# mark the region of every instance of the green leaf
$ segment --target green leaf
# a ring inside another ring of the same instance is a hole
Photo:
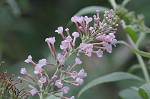
[[[136,43],[137,39],[138,41],[138,36],[137,35],[133,29],[131,27],[127,26],[124,30],[126,31],[135,43]]]
[[[50,95],[45,98],[43,99],[62,99],[59,97],[54,96],[56,95]],[[59,93],[55,94],[58,96],[63,96],[63,92]]]
[[[119,92],[119,97],[120,95],[121,99],[142,99],[142,97],[137,93],[139,92],[133,89],[125,89]]]
[[[131,0],[125,0],[122,2],[122,6],[124,6]]]
[[[131,66],[128,71],[130,73],[134,73],[141,69],[141,66],[138,64],[134,64],[136,65]]]
[[[145,26],[141,26],[144,28],[143,31],[145,33],[150,33],[150,28],[144,25]]]
[[[131,79],[141,81],[143,81],[141,78],[136,76],[129,73],[119,72],[114,72],[116,73],[112,73],[98,78],[92,81],[82,88],[78,95],[79,96],[84,92],[90,88],[91,88],[99,84],[103,84],[104,83],[118,81],[127,79]]]
[[[43,94],[43,98],[46,99],[44,98],[49,96],[49,93],[48,92],[44,92]]]
[[[59,97],[57,97],[53,95],[51,95],[45,98],[46,99],[62,99]]]
[[[146,34],[141,32],[137,41],[135,46],[137,47],[137,48],[141,46],[142,45],[140,45],[143,39],[145,38]]]
[[[139,88],[139,93],[142,97],[144,99],[150,99],[150,83],[147,83],[143,85]]]
[[[150,58],[150,53],[149,53],[142,51],[141,51],[130,46],[130,45],[123,41],[117,41],[116,44],[122,44],[128,47],[131,51],[140,55],[144,57]]]
[[[102,6],[88,6],[90,7],[86,7],[77,12],[75,15],[79,16],[87,14],[95,14],[97,9],[98,10],[99,10],[100,13],[105,13],[103,12],[110,9]]]
[[[149,99],[148,96],[148,94],[143,90],[145,89],[139,89],[139,94],[141,95],[142,99]]]
[[[89,6],[84,8],[83,8],[80,10],[74,15],[79,16],[80,16],[88,14],[95,14],[97,9],[98,10],[99,10],[100,13],[104,13],[104,11],[109,10],[109,8],[101,6]],[[71,25],[71,21],[70,21],[67,26],[70,26]]]
[[[62,99],[59,97],[57,97],[53,95],[50,95],[45,98],[46,99]]]

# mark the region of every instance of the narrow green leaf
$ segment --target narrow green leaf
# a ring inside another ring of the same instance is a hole
[[[135,43],[136,43],[136,42],[138,39],[138,37],[134,30],[130,27],[126,27],[124,30],[126,31]]]
[[[143,81],[141,78],[136,76],[129,73],[119,72],[114,72],[116,73],[112,73],[98,78],[92,81],[82,88],[78,95],[79,96],[84,92],[90,88],[91,88],[99,84],[110,82],[118,81],[127,79],[131,79],[141,81]]]
[[[122,2],[122,6],[124,6],[131,0],[125,0]]]
[[[139,92],[133,89],[125,89],[119,92],[119,97],[120,95],[121,99],[142,99],[142,97],[137,93]]]
[[[142,99],[149,99],[148,96],[148,94],[143,90],[145,89],[139,89],[139,94],[141,95]]]
[[[130,73],[134,73],[141,69],[141,66],[138,64],[134,64],[136,65],[131,66],[128,71]]]
[[[57,97],[53,95],[49,95],[51,96],[48,96],[44,99],[62,99],[59,97]]]
[[[145,38],[146,34],[142,32],[141,32],[137,41],[135,46],[137,47],[137,48],[141,46],[142,45],[140,45],[143,39]]]
[[[142,97],[144,99],[150,99],[150,83],[147,83],[143,85],[139,88],[139,93]]]
[[[50,95],[45,98],[43,99],[62,99],[59,97],[54,96],[56,95]],[[63,96],[63,92],[59,93],[55,94],[58,96]]]
[[[99,10],[100,13],[104,13],[104,11],[109,10],[109,8],[101,6],[89,6],[84,8],[83,8],[80,10],[74,15],[79,16],[80,16],[88,14],[95,14],[97,9],[98,10]],[[67,26],[70,26],[71,25],[71,21],[70,21]]]
[[[142,51],[141,51],[130,46],[130,45],[123,41],[117,41],[116,44],[122,44],[128,47],[131,51],[140,55],[144,57],[150,58],[150,53],[149,53]]]
[[[150,28],[144,25],[143,28],[144,26],[143,32],[146,33],[150,33]]]
[[[44,92],[43,94],[43,98],[46,99],[44,98],[49,96],[49,93],[48,92]]]
[[[77,12],[75,15],[79,16],[87,14],[95,14],[97,9],[98,10],[99,10],[100,13],[104,13],[104,11],[109,10],[109,8],[101,6],[90,6],[86,7]]]

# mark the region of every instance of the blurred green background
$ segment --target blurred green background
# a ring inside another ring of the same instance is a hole
[[[104,6],[110,8],[112,8],[107,0],[0,0],[0,62],[5,60],[5,63],[0,67],[0,71],[8,70],[8,75],[13,73],[19,76],[20,68],[26,65],[29,70],[32,66],[24,64],[23,62],[30,53],[33,57],[35,61],[37,61],[42,58],[46,58],[50,56],[49,55],[47,44],[45,42],[45,37],[55,36],[57,41],[56,46],[59,52],[60,37],[54,32],[57,27],[60,26],[66,27],[71,18],[76,12],[85,7],[90,6]],[[112,54],[105,54],[103,58],[98,58],[94,56],[90,59],[85,56],[80,56],[83,61],[83,66],[79,68],[84,68],[88,72],[88,76],[85,81],[85,84],[93,79],[105,74],[115,71],[126,71],[129,67],[137,62],[135,57],[126,47],[122,46],[118,46],[114,49]],[[129,85],[134,84],[134,82],[128,82],[122,81],[118,83],[110,83],[95,87],[85,93],[77,99],[118,99],[117,93],[121,88],[125,88]],[[138,14],[142,13],[145,17],[146,21],[145,21],[147,26],[150,27],[150,12],[149,14],[150,6],[150,0],[132,0],[127,4],[127,8],[134,11]],[[69,96],[73,95],[77,95],[79,91],[84,85],[79,88],[73,87],[72,88],[69,93]],[[120,27],[117,36],[118,39],[122,39],[126,40],[125,34]],[[149,37],[147,37],[143,43],[145,45],[143,49],[148,51],[149,47],[145,44],[149,44]],[[68,65],[73,64],[74,60],[67,63]],[[121,3],[123,0],[117,0],[117,3]],[[145,59],[146,63],[148,61]],[[73,25],[70,27],[73,28]]]

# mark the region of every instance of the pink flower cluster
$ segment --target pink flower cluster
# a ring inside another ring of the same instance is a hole
[[[112,52],[112,45],[114,45],[117,40],[115,38],[115,34],[117,30],[118,22],[119,24],[119,19],[116,14],[115,14],[113,10],[110,11],[105,11],[104,18],[102,21],[100,21],[99,12],[97,11],[96,10],[97,14],[93,16],[95,17],[93,19],[90,17],[88,18],[87,16],[83,17],[75,16],[71,18],[71,21],[75,23],[77,29],[80,35],[82,42],[78,48],[78,52],[83,53],[88,56],[91,57],[92,53],[98,54],[97,55],[98,57],[102,57],[105,50],[110,53]],[[91,26],[89,25],[91,21],[94,20],[94,26]]]
[[[75,66],[82,63],[82,61],[78,58],[75,59],[75,64],[71,67],[66,70],[62,71],[61,72],[64,72],[63,77],[62,75],[58,76],[57,73],[58,73],[61,71],[56,72],[51,78],[50,80],[49,77],[45,70],[41,67],[48,65],[50,65],[46,59],[42,59],[37,62],[38,63],[33,62],[31,54],[29,55],[27,59],[24,61],[27,63],[31,63],[31,64],[33,63],[34,67],[34,74],[38,76],[36,77],[35,77],[29,73],[27,72],[26,68],[21,68],[20,74],[24,74],[28,77],[31,78],[32,81],[35,81],[31,83],[31,81],[25,79],[19,76],[18,78],[22,81],[23,81],[27,82],[31,84],[34,83],[38,83],[41,87],[42,85],[42,90],[44,90],[43,87],[46,86],[47,86],[47,89],[48,87],[50,93],[54,92],[52,91],[58,92],[56,93],[63,92],[65,94],[67,94],[69,90],[69,87],[68,86],[64,86],[63,82],[64,83],[66,83],[70,84],[70,82],[74,85],[79,86],[79,84],[83,83],[83,80],[82,78],[86,77],[87,75],[84,71],[84,69],[80,70],[80,72],[78,74],[78,81],[77,78],[73,84],[72,80],[71,82],[70,79],[71,73],[70,73]],[[58,66],[62,66],[60,65],[59,64],[62,64],[62,62],[64,62],[65,58],[63,55],[58,53],[57,58],[59,61],[58,65]],[[40,94],[40,90],[36,90],[40,88],[34,88],[29,91],[29,92],[32,96],[36,94]],[[65,99],[75,99],[73,95],[71,98],[69,98],[61,96],[58,97],[61,97]],[[54,86],[58,88],[58,90],[53,90],[53,88]],[[82,80],[79,80],[79,78],[82,79]],[[78,85],[76,84],[75,83],[78,83]],[[61,61],[59,60],[63,60],[63,61]],[[69,72],[70,74],[68,74]]]
[[[84,81],[83,78],[87,76],[87,73],[83,70],[85,69],[81,69],[79,72],[75,71],[69,72],[65,72],[71,76],[69,77],[73,79],[74,80],[70,80],[69,83],[74,85],[77,86],[82,85]]]
[[[67,27],[64,31],[64,29],[62,26],[58,27],[55,31],[57,33],[62,37],[62,42],[61,40],[60,48],[62,51],[61,53],[57,53],[55,46],[56,39],[53,37],[46,38],[45,41],[47,44],[49,48],[50,52],[53,56],[55,60],[55,63],[52,63],[45,59],[40,59],[37,63],[32,60],[32,56],[30,54],[28,57],[24,62],[33,64],[34,68],[34,73],[36,77],[27,72],[26,68],[22,68],[20,72],[30,78],[33,82],[27,80],[21,77],[19,77],[20,80],[25,81],[33,85],[38,84],[39,88],[34,87],[33,89],[28,92],[32,95],[37,94],[41,95],[41,91],[45,91],[54,95],[57,97],[60,97],[64,99],[75,99],[74,95],[70,98],[63,96],[59,96],[55,94],[58,93],[62,92],[65,94],[67,94],[69,90],[69,86],[66,86],[66,84],[71,84],[77,86],[81,86],[84,82],[84,78],[87,77],[87,73],[82,69],[78,72],[74,70],[76,66],[81,64],[83,62],[77,57],[75,59],[75,63],[71,66],[66,66],[65,63],[70,56],[74,53],[77,53],[77,56],[79,56],[81,52],[82,53],[91,58],[92,54],[96,54],[98,57],[102,57],[105,50],[106,51],[110,53],[112,52],[112,45],[114,45],[117,40],[115,38],[116,28],[118,25],[119,19],[116,15],[113,10],[109,11],[105,11],[104,18],[102,21],[100,21],[99,14],[98,10],[92,19],[92,17],[82,16],[81,17],[77,16],[72,17],[71,20],[75,24],[77,31],[72,32],[71,33]],[[57,69],[55,73],[51,76],[48,75],[46,70],[43,69],[44,66],[47,66],[45,65],[56,66]],[[78,45],[76,43],[77,39],[81,39],[81,43]],[[94,24],[93,27],[89,25]]]

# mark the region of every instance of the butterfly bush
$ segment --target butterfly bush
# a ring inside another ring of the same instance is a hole
[[[103,53],[106,52],[111,53],[112,51],[112,45],[115,45],[116,39],[115,32],[116,34],[118,24],[120,22],[118,17],[114,12],[113,10],[107,11],[104,12],[104,16],[103,20],[100,19],[98,10],[96,10],[96,15],[94,15],[92,19],[92,17],[84,16],[72,16],[71,21],[75,24],[76,28],[76,31],[71,32],[68,28],[64,29],[64,27],[60,26],[55,30],[56,33],[61,36],[62,40],[60,45],[61,53],[58,53],[55,47],[56,40],[55,37],[50,37],[45,39],[46,44],[47,43],[49,50],[55,61],[53,64],[50,60],[45,59],[41,59],[37,62],[33,62],[31,54],[24,62],[32,64],[34,68],[34,71],[33,71],[35,75],[31,75],[26,69],[27,68],[21,68],[21,69],[20,73],[25,75],[32,80],[28,80],[24,78],[19,76],[18,78],[22,81],[28,82],[32,87],[30,91],[29,92],[32,96],[36,94],[38,94],[41,98],[44,94],[48,93],[49,95],[53,95],[57,97],[59,97],[63,99],[75,99],[75,97],[74,96],[68,97],[59,95],[58,93],[60,93],[67,94],[69,90],[69,84],[76,86],[81,86],[84,82],[84,78],[88,76],[84,69],[77,71],[75,69],[76,66],[82,64],[82,62],[79,57],[80,54],[84,54],[89,57],[96,53],[97,57],[103,57]],[[58,67],[53,75],[48,75],[46,71],[43,67],[48,66],[46,65]],[[73,62],[72,66],[66,66],[65,64],[68,59],[73,53],[76,53],[76,57]],[[80,44],[77,44],[77,43],[80,38]]]

